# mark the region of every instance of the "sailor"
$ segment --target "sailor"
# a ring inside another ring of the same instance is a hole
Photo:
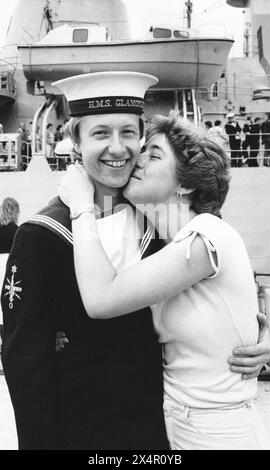
[[[70,214],[68,209],[57,197],[42,211],[20,226],[8,263],[2,293],[4,320],[3,365],[14,409],[20,449],[168,449],[163,414],[162,360],[160,346],[153,328],[150,309],[105,322],[88,318],[83,306],[75,277],[72,244],[71,219],[81,214]],[[84,167],[96,184],[96,204],[100,209],[99,229],[108,255],[118,270],[123,269],[148,254],[152,231],[148,226],[145,232],[134,218],[133,211],[124,206],[121,188],[127,183],[140,151],[140,138],[142,131],[143,98],[147,88],[156,84],[158,79],[149,75],[130,72],[104,72],[73,77],[55,83],[66,95],[71,118],[70,127],[76,150],[81,153]],[[65,332],[69,343],[62,352],[55,352],[55,338],[57,330]],[[112,212],[104,206],[104,199],[112,201]],[[155,250],[155,241],[150,247]]]

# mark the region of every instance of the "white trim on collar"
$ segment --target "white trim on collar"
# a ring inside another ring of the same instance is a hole
[[[54,219],[48,216],[42,215],[36,215],[27,220],[27,222],[32,223],[37,223],[41,225],[46,226],[54,232],[58,233],[63,238],[72,245],[73,245],[73,236],[71,231],[66,228],[66,227]]]
[[[143,255],[149,245],[150,242],[153,237],[154,233],[154,227],[148,227],[143,237],[142,236],[141,245],[140,243],[141,256]]]
[[[41,225],[46,226],[53,231],[57,233],[69,243],[73,246],[73,237],[72,232],[63,225],[54,219],[48,216],[44,215],[36,215],[27,220],[28,223],[36,223]],[[154,227],[148,227],[145,233],[142,238],[140,245],[141,256],[144,254],[154,234]]]

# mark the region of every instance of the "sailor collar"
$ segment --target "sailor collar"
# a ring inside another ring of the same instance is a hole
[[[61,238],[67,244],[72,247],[73,245],[73,236],[71,228],[71,224],[68,207],[63,204],[59,197],[53,199],[49,205],[39,213],[28,219],[26,223],[29,224],[39,225],[51,231]],[[156,233],[153,225],[146,217],[139,213],[138,218],[138,224],[143,235],[140,241],[140,245],[141,257],[145,253],[152,239],[155,237]]]

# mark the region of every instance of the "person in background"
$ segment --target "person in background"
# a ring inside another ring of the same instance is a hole
[[[42,147],[42,143],[40,131],[40,126],[37,126],[36,129],[36,133],[35,137],[36,141],[36,151],[39,152],[41,151]]]
[[[48,123],[46,129],[46,158],[52,158],[53,156],[54,144],[54,140],[53,125],[50,123]]]
[[[26,168],[28,163],[27,158],[31,158],[31,147],[30,142],[31,144],[31,138],[29,130],[26,128],[26,124],[22,121],[19,127],[16,131],[16,133],[19,133],[21,137],[21,151],[23,166],[24,170]]]
[[[220,145],[226,150],[227,149],[229,145],[229,141],[222,127],[221,122],[220,120],[216,120],[214,123],[214,127],[212,128],[211,137],[212,138]]]
[[[240,167],[242,166],[241,143],[241,132],[242,130],[239,124],[235,119],[235,114],[231,112],[232,113],[228,113],[227,117],[228,121],[225,125],[225,130],[229,137],[229,143],[231,151],[231,167]]]
[[[256,117],[254,121],[254,123],[251,123],[250,128],[250,134],[249,138],[250,146],[250,157],[248,161],[248,166],[251,167],[258,167],[258,161],[257,159],[259,151],[260,146],[261,130],[261,126],[260,121],[262,120],[258,117]]]
[[[209,120],[205,122],[205,129],[207,130],[209,134],[212,134],[213,132],[213,125],[211,121]]]
[[[250,148],[250,135],[251,131],[252,119],[249,115],[246,119],[246,123],[245,121],[243,128],[243,132],[245,136],[245,138],[242,143],[242,148],[243,152],[242,153],[245,164],[247,161],[248,166],[250,166],[249,157],[250,159],[250,154],[248,149]]]
[[[6,265],[7,258],[12,246],[14,239],[16,233],[18,228],[18,221],[20,210],[19,204],[17,200],[11,197],[6,197],[3,201],[0,207],[0,282],[2,286],[4,277]],[[2,311],[0,306],[0,335],[2,338],[2,332],[3,328],[2,321]]]
[[[63,140],[63,132],[62,128],[63,128],[62,124],[61,124],[57,126],[56,131],[54,135],[54,142],[56,143],[62,140]]]
[[[57,145],[58,143],[63,141],[63,138],[64,134],[62,128],[63,130],[63,125],[61,124],[59,124],[56,129],[56,131],[54,135],[54,144],[55,142],[54,150],[54,154],[56,158],[57,164],[57,169],[60,170],[65,170],[66,168],[66,157],[58,154]]]
[[[264,156],[263,163],[264,161],[264,166],[269,167],[270,165],[270,114],[268,114],[266,118],[262,123],[261,128],[262,138],[262,142],[264,146]]]
[[[21,136],[22,140],[25,140],[26,136],[25,137],[26,129],[26,124],[22,121],[21,123],[20,121],[20,125],[19,127],[16,131],[17,134],[18,132]]]
[[[50,166],[53,170],[55,170],[57,166],[57,160],[54,154],[55,144],[54,138],[53,125],[50,123],[48,123],[46,129],[46,157]]]
[[[3,201],[0,207],[0,253],[9,253],[12,246],[14,237],[16,232],[18,228],[18,219],[20,211],[19,203],[15,199],[11,197],[6,197]]]

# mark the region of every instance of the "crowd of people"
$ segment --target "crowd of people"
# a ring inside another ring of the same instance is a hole
[[[214,126],[211,121],[207,121],[204,123],[209,135],[223,145],[226,151],[230,153],[231,167],[241,167],[244,165],[250,167],[258,167],[259,165],[258,157],[261,150],[263,166],[270,167],[270,114],[268,114],[264,120],[259,117],[255,117],[247,116],[246,121],[242,126],[238,122],[234,113],[232,112],[227,114],[227,121],[223,129],[220,121],[215,121]]]

